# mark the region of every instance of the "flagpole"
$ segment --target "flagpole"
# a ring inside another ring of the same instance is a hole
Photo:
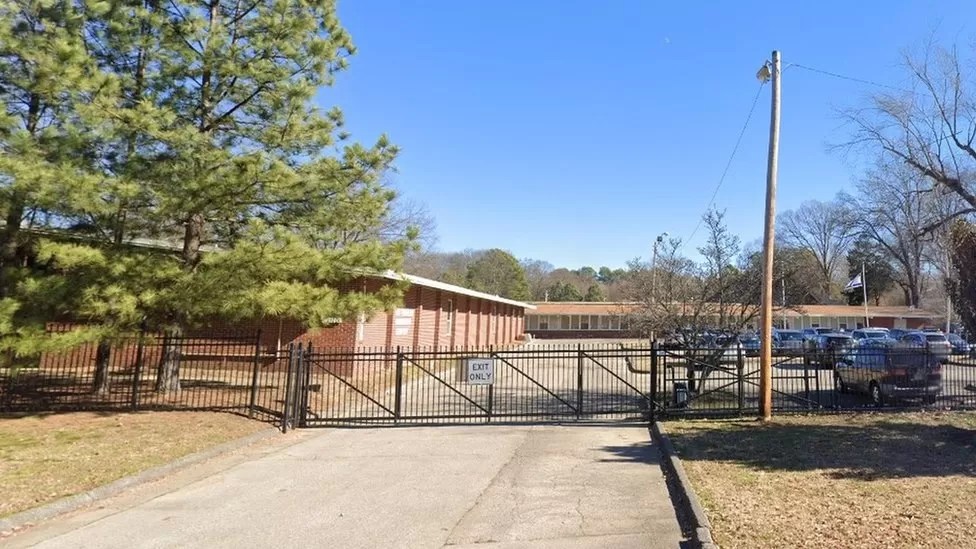
[[[862,262],[861,284],[862,286],[864,308],[865,320],[865,327],[870,327],[870,324],[868,316],[868,306],[866,286],[865,267],[864,263]]]

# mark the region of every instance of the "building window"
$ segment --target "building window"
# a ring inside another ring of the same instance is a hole
[[[600,316],[596,315],[590,315],[590,326],[592,330],[596,330],[599,329]]]
[[[586,330],[590,329],[590,323],[589,321],[590,317],[586,315],[584,315],[580,317],[580,321],[579,328],[581,330]]]
[[[620,319],[617,315],[610,317],[610,329],[615,330],[619,330],[620,328]]]
[[[549,329],[549,325],[548,318],[546,315],[541,315],[539,318],[539,324],[538,329],[541,330],[547,330]]]
[[[525,317],[528,330],[534,330],[538,329],[538,315],[528,315]]]
[[[447,330],[449,334],[452,330],[454,325],[455,316],[455,312],[454,303],[452,299],[448,299],[447,304]]]
[[[580,319],[579,315],[572,315],[571,320],[571,324],[570,328],[573,330],[577,330],[580,329]]]
[[[839,328],[841,330],[847,331],[848,324],[846,323],[840,323]]]
[[[569,315],[562,315],[560,318],[560,326],[562,330],[569,330],[570,328],[570,319]]]
[[[600,329],[603,330],[609,330],[610,328],[610,317],[608,316],[601,316],[600,325]]]

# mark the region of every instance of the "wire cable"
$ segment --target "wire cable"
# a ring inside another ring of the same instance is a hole
[[[784,70],[794,67],[817,73],[836,78],[855,82],[894,90],[901,92],[910,92],[910,90],[873,81],[849,76],[811,67],[796,63],[790,63]]]
[[[704,216],[713,205],[718,193],[721,188],[733,162],[752,117],[761,94],[766,82],[764,80],[760,85],[753,100],[745,121],[739,133],[729,158],[714,190],[702,216],[699,216],[698,222],[688,238],[682,242],[680,249],[684,248],[686,244],[692,240],[702,225]]]

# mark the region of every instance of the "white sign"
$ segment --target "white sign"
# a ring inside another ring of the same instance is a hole
[[[471,384],[490,385],[494,383],[494,373],[493,360],[490,358],[469,358],[465,360],[465,380]]]
[[[404,309],[400,308],[395,310],[394,315],[394,326],[400,328],[412,326],[414,315],[414,309]]]

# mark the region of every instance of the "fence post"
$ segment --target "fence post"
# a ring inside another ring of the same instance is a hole
[[[493,391],[494,383],[488,384],[488,401],[487,422],[490,423],[492,419],[493,409]],[[489,345],[489,358],[494,362],[495,354],[493,349],[493,345]],[[492,373],[497,375],[497,370]]]
[[[259,329],[256,336],[255,343],[254,356],[252,374],[250,395],[249,404],[249,417],[253,418],[256,410],[256,406],[258,383],[260,352],[261,330]]]
[[[281,429],[282,433],[287,433],[290,416],[293,371],[295,364],[294,343],[290,343],[288,347],[288,365],[286,377],[286,384],[283,407],[283,411],[281,425]]]
[[[400,346],[397,346],[396,351],[395,393],[394,414],[394,418],[395,422],[399,422],[401,415],[402,383],[403,385],[403,365],[404,361]]]
[[[298,401],[301,405],[299,411],[299,427],[307,427],[308,404],[310,381],[310,366],[311,362],[310,358],[313,346],[312,342],[308,342],[307,350],[303,353],[300,372],[300,376],[299,397]]]
[[[737,346],[737,360],[736,364],[737,368],[737,398],[738,412],[741,417],[744,411],[744,376],[745,364],[741,344]]]
[[[134,367],[132,385],[131,406],[133,410],[138,409],[139,403],[139,390],[141,379],[141,374],[144,358],[144,342],[146,334],[146,328],[144,323],[141,327],[137,342],[137,348],[136,361]]]
[[[803,378],[804,382],[804,397],[806,400],[808,409],[810,406],[810,389],[809,385],[810,375],[809,369],[810,363],[809,361],[804,361],[804,374]],[[830,362],[835,368],[835,362],[836,358],[833,349],[829,350]],[[819,370],[823,362],[821,362],[815,370],[815,374],[819,380],[820,373]]]
[[[577,420],[582,419],[583,405],[583,367],[584,359],[583,355],[582,344],[578,342],[577,349],[578,358],[577,365],[577,407],[576,414]]]
[[[650,422],[653,423],[656,418],[656,414],[655,409],[657,405],[658,371],[658,363],[657,356],[656,341],[652,339],[650,343],[650,350],[651,354],[650,365],[651,378],[650,383],[650,393],[649,414]]]

